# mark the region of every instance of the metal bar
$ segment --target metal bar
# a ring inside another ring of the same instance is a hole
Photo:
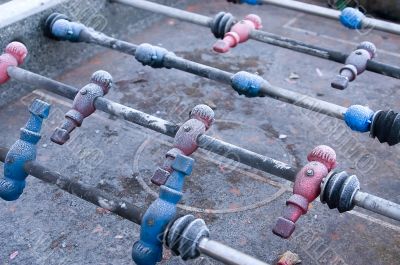
[[[143,112],[134,109],[112,101],[102,97],[96,99],[94,104],[97,109],[105,112],[130,122],[134,123],[152,130],[166,135],[172,137],[174,137],[180,126],[170,122]]]
[[[268,96],[281,101],[286,102],[314,111],[328,115],[342,120],[346,108],[327,102],[317,99],[295,92],[278,87],[269,85],[265,79],[262,89],[262,96]],[[163,66],[167,68],[173,68],[212,80],[230,85],[232,85],[231,80],[234,74],[209,66],[195,62],[179,57],[172,53],[169,53],[164,56],[163,62]],[[103,34],[99,34],[92,30],[83,30],[84,34],[83,40],[96,39],[93,44],[97,44],[125,53],[125,49],[121,49],[119,45],[108,46],[108,44],[101,45],[102,39],[106,39]],[[91,38],[92,33],[94,35],[101,35],[104,37],[98,38]],[[138,46],[133,43],[131,51],[135,50]],[[318,109],[314,107],[318,105]]]
[[[246,165],[289,180],[294,181],[297,170],[284,163],[277,161],[273,159],[217,139],[211,137],[206,135],[201,135],[198,139],[199,146],[204,149]],[[95,105],[96,109],[100,110],[132,123],[134,123],[163,134],[172,137],[174,137],[180,126],[170,122],[109,100],[105,98],[96,98]],[[10,77],[16,80],[33,85],[39,88],[43,88],[49,91],[73,100],[78,90],[78,89],[20,68],[16,67],[9,67],[8,70]],[[38,77],[38,83],[34,82]]]
[[[104,192],[98,189],[80,182],[76,182],[60,174],[49,169],[34,161],[25,163],[24,168],[27,173],[45,182],[52,184],[69,193],[93,204],[108,210],[113,213],[135,223],[140,225],[144,210]],[[0,159],[3,163],[8,152],[7,148],[0,147]]]
[[[197,140],[199,147],[227,158],[285,179],[294,182],[298,170],[284,163],[231,144],[211,137],[207,135],[200,135]],[[169,136],[174,137],[179,127],[178,125],[145,113],[117,103],[105,98],[100,97],[95,100],[96,109],[100,110],[117,117]],[[35,81],[37,77],[42,88],[68,98],[73,99],[78,89],[39,75],[30,72],[17,67],[8,67],[8,72],[11,77],[16,80],[34,85],[38,85]],[[400,220],[400,205],[391,202],[375,196],[360,191],[355,195],[355,205],[396,220]],[[308,102],[306,98],[298,98],[299,102],[304,102],[301,104],[312,104],[313,102]],[[313,106],[314,110],[318,110],[318,106]],[[75,189],[79,190],[79,186]]]
[[[211,137],[206,135],[201,135],[197,140],[199,147],[243,164],[263,171],[293,182],[298,170],[284,163],[239,147]],[[102,110],[107,113],[166,135],[173,137],[180,126],[137,110],[128,107],[99,96],[95,102],[96,109]],[[40,77],[40,84],[44,84],[43,88],[47,90],[69,98],[73,99],[72,95],[77,93],[78,89],[53,80],[16,67],[9,67],[8,70],[11,77],[19,81],[37,85],[34,81],[36,77]],[[356,205],[396,220],[400,220],[400,205],[388,201],[378,197],[361,192],[358,192],[355,198]],[[297,98],[304,103],[301,104],[308,104],[312,106],[312,102],[308,102],[307,98]],[[313,107],[318,110],[318,105]],[[66,92],[61,91],[65,88]]]
[[[257,41],[303,53],[308,55],[333,61],[343,64],[345,63],[346,59],[349,55],[333,50],[312,45],[300,41],[273,34],[265,31],[253,30],[250,34],[250,38]],[[123,4],[168,16],[205,27],[210,27],[211,23],[213,19],[202,15],[155,3],[143,0],[112,0],[111,2]],[[367,70],[373,72],[383,75],[395,78],[400,79],[400,67],[387,64],[374,60],[370,60],[367,64]],[[274,0],[278,3],[286,1]]]
[[[254,30],[250,32],[250,37],[255,40],[276,46],[288,49],[307,54],[313,56],[325,59],[334,61],[339,63],[343,63],[346,59],[346,55],[341,53],[337,52],[332,53],[332,51],[315,46],[306,44],[298,41],[293,41],[293,40],[267,32],[258,30]]]
[[[365,17],[362,22],[363,26],[368,28],[372,28],[378,30],[394,34],[400,35],[400,25],[398,24],[393,23],[385,21],[367,17]]]
[[[38,88],[42,88],[67,98],[73,100],[75,96],[78,91],[79,90],[73,87],[51,79],[47,78],[43,76],[23,69],[18,67],[11,66],[7,68],[8,75],[12,78],[19,81],[30,84]]]
[[[258,41],[267,43],[272,45],[277,46],[299,52],[312,56],[344,64],[348,56],[349,55],[337,51],[316,46],[312,45],[299,41],[298,41],[267,32],[258,30],[253,30],[250,34],[251,38]],[[395,78],[400,79],[400,67],[382,63],[375,60],[369,60],[367,63],[367,70],[371,72]]]
[[[260,2],[264,4],[269,4],[301,12],[314,15],[323,17],[336,20],[338,19],[341,13],[340,11],[332,9],[326,8],[311,4],[309,4],[302,2],[290,0],[261,0]]]
[[[142,217],[146,209],[140,208],[125,201],[117,198],[96,188],[90,186],[81,182],[73,181],[57,172],[52,171],[48,168],[35,161],[30,161],[24,164],[25,171],[30,175],[50,184],[54,185],[63,190],[81,199],[108,210],[113,213],[123,218],[139,225],[141,224]],[[233,264],[238,265],[269,265],[239,251],[218,242],[210,240],[208,244],[204,242],[205,238],[200,241],[205,245],[203,250],[198,246],[200,252],[225,264],[229,265]],[[7,148],[0,147],[0,160],[4,163],[8,150]],[[230,262],[234,256],[235,261]]]
[[[136,51],[137,45],[128,42],[113,38],[95,30],[86,28],[80,33],[80,41],[88,43],[94,43],[103,47],[108,48],[115,49],[127,54],[134,56]]]
[[[264,156],[228,143],[222,141],[211,137],[207,135],[201,135],[197,141],[200,147],[204,149],[225,157],[229,158],[233,160],[249,166],[282,178],[294,182],[298,170],[280,161]]]
[[[250,34],[251,38],[258,41],[299,52],[312,56],[320,58],[325,59],[339,63],[344,64],[346,60],[349,55],[333,50],[312,45],[299,41],[277,35],[268,32],[257,30],[253,30]],[[367,65],[367,69],[368,71],[398,79],[400,79],[400,67],[395,66],[387,64],[374,60],[368,60]]]
[[[186,21],[192,23],[208,27],[211,20],[208,17],[190,12],[182,10],[180,12],[176,12],[176,9],[168,6],[162,5],[148,1],[136,0],[132,1],[126,0],[110,0],[110,2],[114,2],[127,5],[130,5],[140,9],[145,10],[152,12],[157,9],[157,13],[173,18]]]
[[[167,54],[164,58],[164,66],[168,68],[174,68],[180,70],[223,83],[230,84],[231,82],[231,77],[233,74],[216,68],[190,61],[174,55],[169,55]],[[81,33],[79,37],[80,40],[87,43],[95,44],[134,56],[138,45],[131,43],[119,40],[108,36],[100,32],[85,28]]]
[[[164,63],[165,67],[169,68],[173,68],[190,73],[219,82],[231,85],[231,79],[233,75],[232,73],[228,72],[212,67],[198,63],[173,55],[167,54],[164,58]]]
[[[172,55],[167,54],[164,58],[164,66],[168,68],[174,68],[180,70],[223,83],[230,84],[231,82],[231,77],[233,74],[222,70],[211,67],[191,61]],[[80,40],[87,43],[95,44],[134,56],[138,45],[119,40],[108,36],[102,33],[92,30],[84,28],[80,35]]]
[[[400,221],[400,205],[384,199],[361,191],[359,191],[355,194],[354,201],[355,205],[368,210],[387,217],[395,220]]]
[[[297,1],[291,0],[261,0],[260,2],[264,4],[269,4],[301,12],[314,15],[331,19],[338,20],[341,13],[340,11],[328,8],[318,6]],[[363,28],[371,28],[382,31],[395,34],[400,35],[400,25],[393,23],[385,21],[372,18],[365,17],[362,22]]]
[[[230,247],[224,245],[218,242],[211,240],[207,238],[202,238],[199,242],[198,247],[199,251],[204,254],[214,259],[229,265],[269,265],[254,258],[236,250]]]
[[[330,116],[336,118],[344,120],[344,113],[346,112],[347,108],[328,102],[324,101],[304,95],[297,92],[284,89],[279,87],[273,86],[266,82],[262,84],[261,90],[262,94],[281,101],[285,102],[307,109]]]

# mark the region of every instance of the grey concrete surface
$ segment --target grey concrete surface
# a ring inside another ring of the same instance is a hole
[[[115,86],[106,97],[151,114],[176,122],[184,122],[190,108],[200,103],[207,103],[215,109],[217,121],[209,134],[257,152],[297,166],[305,164],[307,154],[315,145],[324,144],[332,146],[337,152],[340,169],[358,174],[364,190],[400,204],[399,147],[388,147],[364,135],[352,132],[335,119],[317,115],[278,101],[266,98],[249,99],[239,96],[227,86],[172,69],[157,70],[142,66],[129,56],[111,51],[102,50],[99,54],[81,63],[77,67],[60,70],[57,80],[78,86],[86,85],[92,72],[103,68],[114,75]],[[270,263],[287,249],[300,254],[304,265],[366,265],[398,265],[400,258],[400,227],[398,223],[359,209],[343,215],[316,201],[307,215],[300,219],[294,236],[289,240],[283,240],[273,235],[271,229],[290,195],[290,184],[274,176],[236,164],[201,150],[192,156],[196,159],[195,171],[187,180],[181,210],[205,219],[210,228],[213,238]],[[38,161],[67,176],[95,186],[144,208],[151,203],[157,190],[148,180],[171,143],[171,139],[99,112],[85,121],[68,144],[61,147],[50,142],[49,138],[55,127],[59,125],[71,102],[43,91],[38,90],[3,107],[0,113],[0,146],[9,146],[17,139],[19,128],[26,122],[27,107],[33,98],[42,98],[52,103],[52,115],[45,123],[42,140],[39,144]],[[138,227],[29,176],[26,191],[18,202],[0,202],[0,264],[36,265],[81,264],[132,264],[130,253],[133,242],[138,239]],[[399,81],[371,73],[365,73],[345,91],[332,90],[329,84],[342,65],[252,41],[240,45],[227,54],[221,55],[212,52],[211,47],[215,40],[208,29],[169,19],[165,19],[139,32],[127,35],[124,39],[137,43],[147,42],[159,45],[176,52],[180,56],[230,71],[245,70],[258,73],[276,85],[345,106],[352,104],[368,104],[372,109],[391,108],[399,110]],[[273,7],[256,7],[228,5],[221,0],[206,5],[202,3],[188,6],[188,10],[210,15],[222,10],[228,10],[239,17],[254,11],[262,16],[265,30],[345,52],[351,51],[362,40],[374,41],[379,49],[379,60],[395,64],[400,61],[399,37],[383,33],[373,32],[368,35],[359,35],[327,20]],[[185,263],[166,250],[162,264],[220,264],[206,257]],[[90,45],[50,42],[46,45],[59,49],[63,47],[93,49]],[[300,79],[289,79],[291,73],[296,73]],[[39,50],[31,55],[31,64],[34,59]],[[59,63],[67,59],[60,55]]]

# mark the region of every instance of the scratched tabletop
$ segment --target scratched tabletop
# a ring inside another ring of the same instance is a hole
[[[76,69],[63,72],[57,80],[79,87],[88,83],[93,72],[100,69],[108,71],[113,75],[115,85],[108,94],[108,98],[142,111],[178,123],[185,121],[191,108],[200,103],[208,104],[216,112],[216,122],[208,133],[212,136],[298,167],[305,165],[308,152],[317,145],[327,144],[336,150],[340,169],[359,176],[363,190],[398,203],[400,186],[400,147],[381,144],[366,134],[352,133],[341,121],[268,98],[247,98],[238,95],[228,86],[173,69],[155,69],[144,67],[128,55],[105,49]],[[400,224],[358,208],[348,213],[340,214],[317,201],[313,203],[309,212],[298,221],[296,231],[288,241],[273,235],[271,230],[291,193],[291,183],[276,177],[231,161],[200,149],[192,156],[196,160],[193,174],[186,180],[184,197],[180,209],[183,213],[192,214],[205,220],[210,229],[212,238],[272,264],[280,254],[288,250],[299,254],[304,264],[353,265],[394,265],[400,262]],[[141,207],[147,207],[159,192],[150,182],[150,177],[172,144],[172,139],[100,112],[95,113],[73,132],[71,140],[63,147],[52,143],[49,138],[53,131],[62,121],[64,114],[72,106],[70,101],[37,88],[39,89],[3,108],[0,114],[0,146],[10,146],[18,137],[19,131],[28,117],[27,107],[35,97],[52,103],[52,113],[45,122],[38,150],[38,161],[70,178],[92,185]],[[131,246],[139,238],[139,227],[32,177],[28,177],[27,189],[17,202],[0,202],[0,264],[36,265],[81,264],[131,264]],[[391,108],[398,111],[400,107],[400,84],[398,80],[368,72],[363,74],[344,91],[330,89],[330,83],[341,68],[339,64],[253,41],[240,45],[227,54],[217,54],[210,50],[215,40],[208,29],[172,19],[164,18],[139,34],[119,37],[134,43],[146,42],[164,47],[187,59],[233,72],[241,70],[257,73],[275,85],[348,107],[353,104],[367,105],[374,110]],[[374,42],[378,48],[378,60],[392,64],[400,64],[400,37],[375,31],[358,33],[344,29],[340,24],[333,21],[271,6],[258,7],[229,5],[223,0],[189,5],[188,10],[211,16],[218,11],[229,11],[239,18],[251,12],[256,13],[263,18],[264,30],[317,45],[349,53],[361,42],[366,40]],[[220,264],[207,257],[185,263],[166,250],[161,264]]]

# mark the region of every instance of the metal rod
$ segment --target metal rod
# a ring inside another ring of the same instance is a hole
[[[341,13],[340,11],[328,8],[318,6],[297,1],[291,0],[260,0],[261,3],[265,4],[269,4],[305,13],[327,18],[335,20],[338,20]],[[365,17],[362,22],[363,28],[371,28],[382,31],[395,34],[400,35],[400,25],[393,23],[385,21],[372,18]]]
[[[299,41],[294,41],[288,38],[264,31],[257,30],[255,31],[251,31],[250,35],[252,39],[269,44],[307,54],[312,56],[334,61],[339,63],[343,63],[346,59],[347,55],[342,53],[327,49],[322,48],[317,46],[310,45]]]
[[[346,112],[347,108],[328,102],[313,98],[297,92],[284,89],[279,87],[273,86],[266,82],[263,82],[261,89],[262,95],[267,96],[285,102],[307,109],[330,116],[336,118],[344,120],[344,113]]]
[[[354,200],[354,204],[360,207],[376,213],[398,221],[400,221],[400,205],[376,196],[360,191],[358,191],[355,195]]]
[[[294,182],[298,170],[282,162],[259,154],[222,141],[211,137],[207,135],[201,135],[197,140],[199,147],[225,157],[229,158],[233,160],[249,166],[282,178]]]
[[[49,169],[34,161],[31,161],[24,164],[24,169],[28,174],[48,183],[52,184],[69,193],[93,204],[108,210],[113,213],[135,223],[140,225],[144,210],[127,202],[81,182],[76,182],[60,174]],[[3,163],[8,152],[7,148],[0,147],[0,159]]]
[[[362,22],[363,26],[366,27],[371,28],[382,31],[398,35],[400,35],[400,25],[398,24],[393,23],[385,21],[367,17],[365,17]]]
[[[54,185],[63,190],[77,197],[109,211],[123,218],[139,225],[141,224],[142,217],[145,212],[145,210],[113,196],[98,189],[83,183],[74,181],[64,176],[57,172],[52,171],[48,168],[35,161],[30,161],[24,164],[24,170],[30,175],[47,183]],[[204,251],[201,250],[199,245],[199,251],[203,254],[229,265],[233,264],[238,265],[269,265],[230,247],[215,241],[209,240],[213,245],[207,244]],[[7,148],[0,147],[0,161],[4,163],[8,150]],[[235,255],[236,263],[230,263],[232,253]],[[218,248],[213,249],[213,246],[218,246]],[[225,249],[225,253],[220,251]],[[252,261],[252,263],[248,263],[248,261]]]
[[[315,5],[297,1],[289,0],[261,0],[260,2],[264,4],[269,4],[301,12],[314,15],[323,17],[336,20],[338,19],[341,13],[340,11]]]
[[[78,91],[78,89],[60,82],[47,78],[43,76],[23,69],[18,67],[11,66],[7,68],[7,72],[10,77],[21,82],[27,83],[39,88],[45,89],[52,92],[67,98],[73,100]]]
[[[344,64],[349,54],[345,54],[337,51],[312,45],[306,43],[281,36],[267,32],[258,30],[253,30],[250,34],[252,39],[267,43],[272,45],[277,46],[310,55],[316,57],[320,58],[325,59],[339,63]],[[398,79],[400,79],[400,69],[399,67],[387,64],[374,60],[369,60],[367,63],[367,69],[368,71]]]
[[[231,85],[231,79],[233,75],[232,73],[215,68],[188,60],[185,59],[172,54],[167,54],[164,58],[164,63],[165,67],[169,68],[173,68],[190,73],[219,82]]]
[[[233,160],[293,182],[295,178],[297,170],[284,163],[231,144],[218,140],[206,135],[201,135],[197,140],[200,147],[204,149]],[[96,108],[110,114],[166,135],[173,137],[178,130],[179,126],[175,124],[145,113],[117,103],[102,97],[98,97],[95,102]],[[78,89],[39,75],[30,72],[17,67],[8,67],[8,73],[12,78],[22,82],[38,85],[35,81],[38,77],[38,82],[47,90],[68,98],[73,99]],[[400,221],[400,206],[394,203],[366,193],[358,192],[355,198],[355,205]],[[308,101],[301,99],[302,103]]]
[[[343,107],[295,92],[278,87],[269,85],[265,79],[262,88],[262,96],[268,96],[281,101],[290,103],[298,106],[304,108],[331,116],[339,119],[343,119],[347,108]],[[164,56],[163,63],[164,67],[169,68],[173,68],[212,80],[230,85],[232,85],[231,80],[234,74],[209,66],[195,62],[179,57],[172,53],[169,53]],[[125,48],[122,48],[118,45],[114,45],[110,46],[108,45],[110,37],[105,36],[104,34],[100,34],[90,29],[83,29],[79,39],[85,42],[99,45],[113,49],[126,54]],[[130,51],[134,53],[138,45],[132,44]],[[96,38],[89,37],[94,34],[95,36],[102,35],[102,38],[94,37]],[[107,44],[101,44],[105,38]],[[318,109],[314,107],[318,105]],[[94,42],[89,42],[90,39]]]
[[[170,55],[167,54],[164,58],[164,66],[168,68],[173,68],[197,75],[203,77],[220,82],[228,84],[231,84],[231,78],[233,74],[222,70],[191,61],[176,56],[172,54]],[[99,32],[86,28],[82,30],[80,36],[80,40],[87,43],[95,44],[134,56],[138,45],[131,43],[126,42],[116,39]]]
[[[285,179],[294,182],[298,170],[284,163],[217,139],[211,137],[206,135],[200,135],[197,140],[199,147],[240,163],[263,171]],[[95,102],[95,108],[117,117],[169,136],[174,137],[179,127],[178,125],[112,101],[102,97],[98,97]],[[17,67],[8,67],[9,76],[18,81],[36,85],[35,78],[39,76],[40,84],[44,84],[43,88],[51,92],[73,99],[78,89],[39,75],[30,72]],[[399,220],[400,205],[385,200],[369,194],[366,198],[361,197],[364,193],[358,191],[358,197],[356,196],[355,201],[356,205],[361,207],[394,219]],[[307,103],[307,100],[299,99]],[[61,92],[65,88],[65,93]]]
[[[246,165],[289,180],[294,181],[297,170],[284,163],[277,161],[273,159],[225,142],[206,135],[201,135],[198,139],[199,146],[204,149]],[[105,98],[100,97],[95,100],[95,108],[132,123],[134,123],[163,134],[173,138],[180,127],[178,125],[151,115],[117,103]],[[68,98],[73,100],[78,90],[78,89],[36,74],[18,67],[9,67],[8,70],[10,77],[21,82],[30,84]],[[38,78],[40,86],[34,81]]]
[[[84,29],[80,34],[80,40],[87,43],[94,43],[103,47],[118,50],[124,53],[134,56],[136,51],[137,45],[108,36],[102,33],[97,31]]]
[[[114,2],[132,6],[145,10],[153,12],[157,9],[157,13],[173,18],[204,26],[209,26],[210,20],[208,17],[190,12],[182,10],[180,12],[176,12],[176,9],[168,6],[158,4],[153,2],[147,1],[136,0],[132,1],[126,0],[110,0],[110,2]]]
[[[225,245],[221,243],[211,240],[207,238],[202,238],[199,242],[198,247],[199,251],[204,254],[214,259],[229,265],[269,265],[254,258]]]
[[[273,34],[265,31],[253,30],[250,34],[251,39],[294,51],[303,53],[308,55],[333,61],[344,64],[349,54],[345,54],[338,51],[333,50],[312,45],[300,41]],[[113,2],[123,4],[168,16],[201,26],[209,28],[213,20],[212,18],[191,12],[181,10],[176,8],[170,7],[156,3],[143,0],[110,0]],[[373,72],[383,75],[395,78],[400,79],[400,67],[395,66],[376,61],[377,60],[370,60],[367,64],[367,70]],[[280,0],[276,0],[276,2],[281,2]]]
[[[199,147],[240,163],[263,171],[290,181],[294,182],[298,170],[284,163],[266,156],[261,155],[251,151],[211,137],[207,135],[200,135],[197,140]],[[96,109],[100,110],[125,120],[142,126],[157,132],[173,137],[179,129],[178,125],[145,113],[117,103],[105,98],[100,97],[95,100]],[[47,90],[68,98],[73,99],[78,90],[75,88],[42,76],[38,75],[17,67],[10,67],[7,69],[10,76],[14,79],[37,86],[39,84],[35,82],[37,77],[41,86]],[[359,191],[355,197],[355,205],[396,220],[400,220],[400,205],[391,202],[375,196]],[[307,100],[299,99],[307,103]]]
[[[172,137],[174,137],[179,128],[179,126],[168,121],[162,119],[140,111],[134,109],[112,101],[102,97],[96,99],[94,104],[97,109],[105,112],[130,122],[134,123],[152,130],[166,135]]]

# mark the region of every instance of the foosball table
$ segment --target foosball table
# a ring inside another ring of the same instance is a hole
[[[331,5],[327,7],[312,1],[183,1],[107,0],[85,1],[46,0],[36,1],[13,0],[0,2],[0,32],[2,53],[0,57],[0,177],[0,264],[234,264],[238,265],[353,264],[387,265],[400,263],[400,181],[398,177],[400,152],[400,105],[396,99],[399,90],[400,26],[396,23],[374,18],[361,6]]]

